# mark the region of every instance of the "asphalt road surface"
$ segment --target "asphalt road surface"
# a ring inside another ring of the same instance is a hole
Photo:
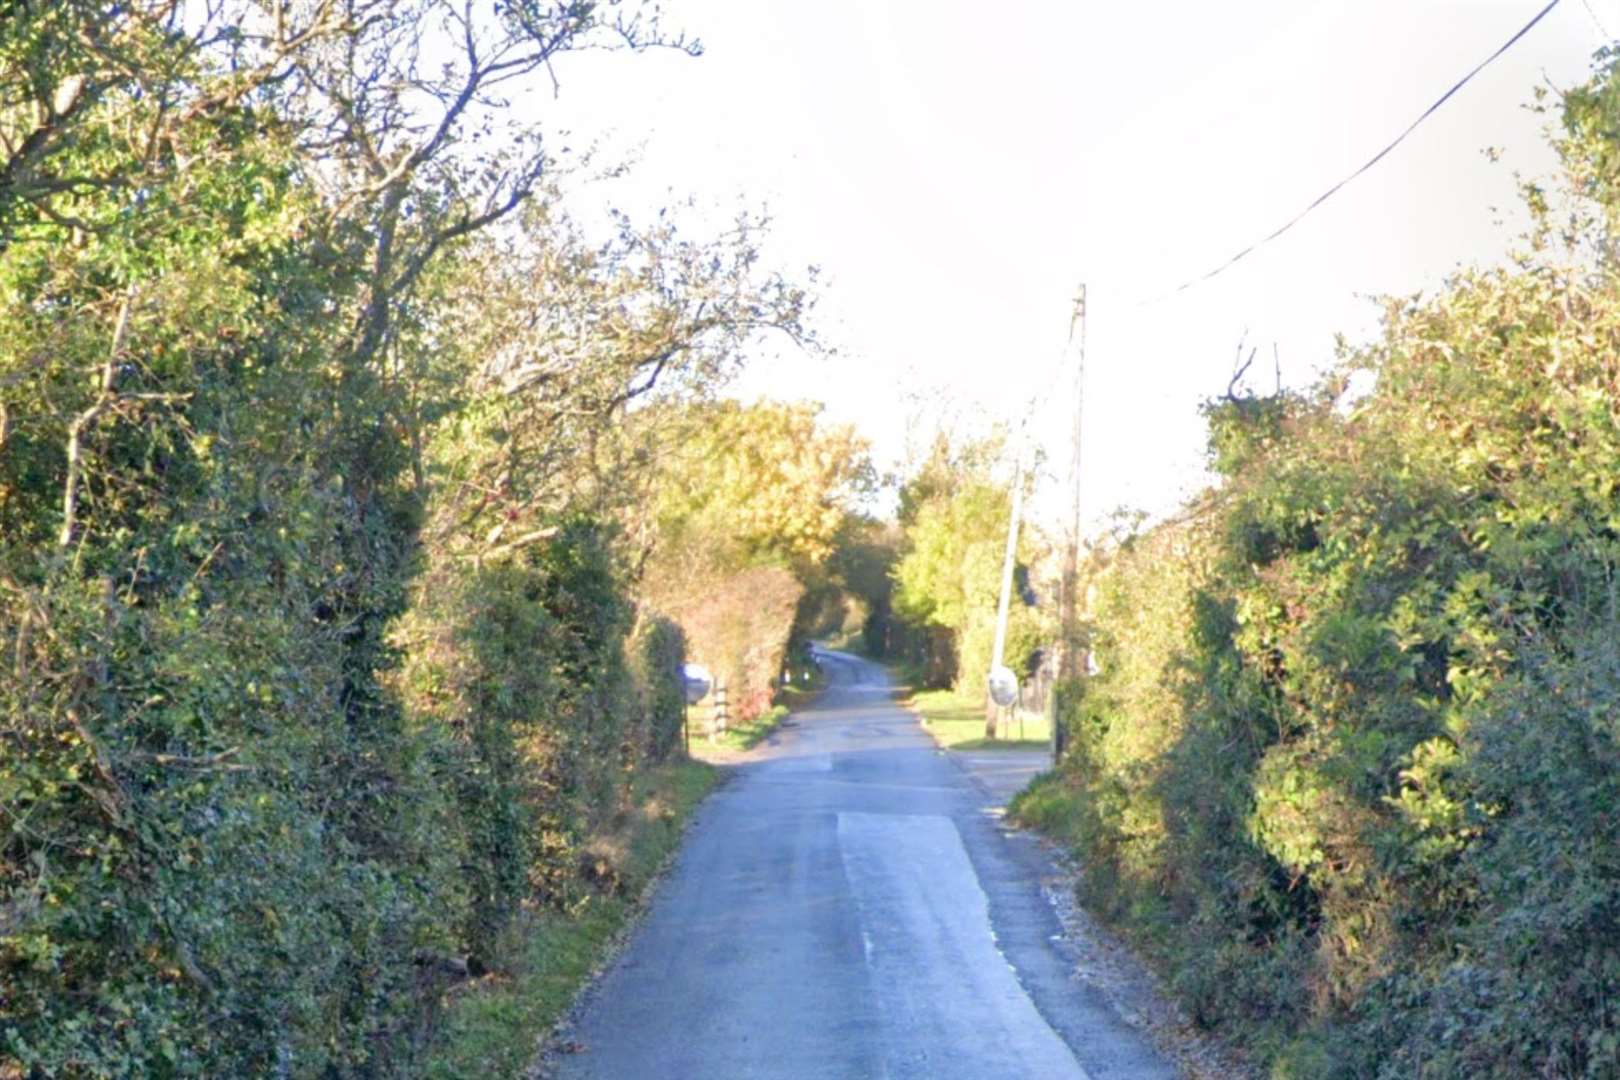
[[[727,1080],[731,1078],[1169,1078],[1176,1073],[1091,990],[1071,977],[1058,922],[1038,886],[1045,858],[1031,839],[998,829],[986,795],[889,698],[883,669],[851,655],[824,654],[832,684],[813,709],[794,714],[753,761],[706,803],[674,868],[627,947],[582,1004],[572,1037],[577,1051],[554,1059],[555,1075],[574,1078]]]

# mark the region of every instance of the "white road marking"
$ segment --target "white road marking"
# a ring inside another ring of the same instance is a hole
[[[893,1076],[1057,1077],[1087,1078],[1072,1052],[1034,1007],[995,940],[987,901],[954,823],[943,815],[896,815],[840,811],[836,820],[841,857],[860,917],[867,960],[887,1036],[886,1071]]]

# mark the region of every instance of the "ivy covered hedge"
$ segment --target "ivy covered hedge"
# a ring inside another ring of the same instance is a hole
[[[1308,395],[1224,399],[1210,404],[1211,457],[1224,482],[1182,515],[1110,551],[1096,574],[1092,640],[1099,669],[1067,711],[1071,752],[1059,774],[1024,797],[1019,812],[1064,833],[1085,856],[1087,899],[1149,948],[1198,1022],[1238,1038],[1277,1076],[1432,1077],[1611,1076],[1620,1069],[1620,526],[1620,282],[1604,248],[1589,260],[1558,250],[1544,228],[1519,266],[1461,274],[1432,299],[1390,302],[1382,339],[1345,357],[1343,369]],[[1564,152],[1584,194],[1599,193],[1607,159],[1589,154],[1580,107],[1603,108],[1614,87],[1607,72],[1572,108]],[[1578,211],[1576,239],[1596,237],[1604,206]],[[1347,376],[1361,370],[1377,378],[1366,397],[1346,396]]]
[[[523,276],[556,319],[634,308],[655,330],[620,321],[565,360],[539,343],[516,353],[569,372],[539,395],[490,375],[494,346],[454,331],[456,318],[498,326],[499,267],[536,251],[561,264],[579,243],[550,216],[508,233],[498,261],[476,231],[519,207],[552,165],[532,130],[474,169],[465,155],[490,78],[540,73],[569,49],[605,40],[638,46],[657,34],[651,14],[476,5],[463,54],[416,65],[422,38],[465,9],[435,0],[286,4],[63,1],[9,6],[0,24],[0,1078],[418,1076],[446,985],[497,961],[502,926],[525,905],[569,906],[612,885],[581,839],[629,798],[639,771],[670,751],[681,635],[632,604],[635,576],[618,530],[620,488],[580,496],[582,432],[611,439],[629,391],[652,392],[644,357],[703,352],[683,303],[729,320],[686,292],[707,287],[700,274],[662,291],[622,260],[664,254],[658,238],[590,246],[589,266]],[[706,252],[702,262],[757,316],[746,278]],[[532,469],[513,435],[519,421],[552,434]],[[423,119],[449,84],[467,90],[462,110]],[[476,405],[500,414],[501,430],[456,425]],[[364,144],[395,161],[381,176],[347,151]],[[643,290],[634,305],[602,301],[608,281]],[[425,91],[408,107],[382,100],[407,81]],[[665,378],[714,379],[681,360]]]
[[[404,659],[395,678],[361,683],[353,626],[321,613],[317,585],[238,536],[225,567],[197,572],[202,557],[148,555],[137,588],[66,575],[9,581],[7,675],[0,683],[6,753],[0,757],[0,795],[8,809],[4,907],[0,907],[1,1059],[31,1076],[409,1075],[430,1037],[437,999],[452,973],[496,965],[506,922],[529,904],[574,905],[604,883],[581,849],[584,836],[619,810],[633,777],[676,745],[681,634],[668,623],[648,617],[627,661],[631,608],[597,526],[579,521],[527,560],[422,582],[422,595],[379,648]],[[312,564],[329,570],[341,556],[318,543],[303,551],[331,552]]]
[[[454,921],[474,972],[494,966],[510,916],[527,904],[571,907],[594,885],[582,844],[591,829],[619,811],[631,774],[668,756],[679,730],[680,670],[684,638],[677,626],[650,614],[632,639],[634,614],[605,529],[588,519],[574,519],[545,545],[531,548],[524,557],[488,567],[449,560],[419,577],[410,609],[397,624],[393,640],[405,659],[396,680],[408,727],[433,739],[438,784],[450,794],[457,887],[466,895],[440,915]]]

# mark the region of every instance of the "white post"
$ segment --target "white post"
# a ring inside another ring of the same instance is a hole
[[[1020,459],[1016,464],[1012,496],[1012,507],[1005,550],[991,666],[992,671],[1003,665],[1005,641],[1011,587],[1015,562],[1016,547],[1022,510],[1023,482]]]

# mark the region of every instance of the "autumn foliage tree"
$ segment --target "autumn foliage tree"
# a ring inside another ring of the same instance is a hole
[[[1011,502],[1006,484],[996,475],[1001,446],[997,440],[956,446],[941,436],[900,492],[901,553],[893,569],[893,612],[912,626],[945,631],[949,655],[939,655],[937,640],[925,639],[925,677],[950,684],[970,695],[983,695],[991,658]],[[1022,676],[1049,631],[1041,611],[1020,594],[1010,605],[1006,663]],[[1017,554],[1024,582],[1039,542],[1028,528],[1022,531]]]
[[[824,427],[814,405],[716,403],[687,408],[676,416],[646,415],[644,423],[678,426],[686,435],[663,455],[652,507],[659,544],[649,554],[644,589],[654,605],[673,614],[691,632],[693,655],[714,667],[748,711],[769,703],[769,689],[781,669],[798,609],[807,587],[831,557],[844,524],[873,487],[874,477],[865,443],[848,427]]]

